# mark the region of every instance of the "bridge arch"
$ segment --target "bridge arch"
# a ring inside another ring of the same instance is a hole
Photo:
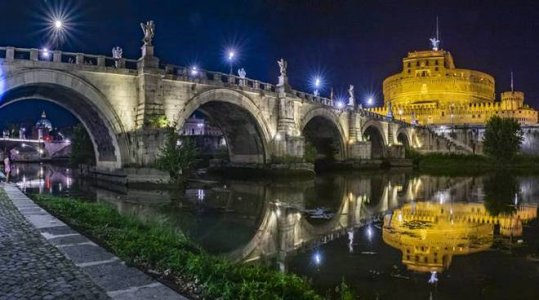
[[[387,138],[384,133],[384,129],[381,123],[375,120],[369,120],[363,125],[362,130],[362,134],[361,132],[363,138],[369,140],[371,143],[371,158],[375,159],[379,159],[385,157],[386,147],[388,144]]]
[[[266,163],[270,157],[269,149],[270,133],[270,127],[263,114],[262,111],[254,101],[244,94],[238,91],[222,88],[218,88],[205,91],[188,100],[184,108],[174,117],[179,130],[182,128],[186,120],[196,111],[200,111],[212,121],[219,126],[223,133],[228,146],[229,156],[231,162],[246,163]]]
[[[321,153],[325,156],[331,155],[331,150],[336,151],[334,158],[338,160],[344,160],[346,156],[346,144],[347,136],[340,122],[339,116],[328,108],[318,107],[307,112],[300,121],[300,129],[307,142],[312,142],[318,153]],[[327,148],[332,145],[336,145],[336,149]]]
[[[37,99],[52,102],[66,109],[76,116],[86,129],[93,143],[97,166],[102,168],[111,169],[121,168],[123,160],[128,158],[127,142],[123,138],[124,131],[120,120],[104,95],[95,87],[82,78],[61,71],[48,69],[29,69],[11,74],[1,80],[0,89],[0,109],[15,102],[33,99]]]
[[[411,133],[409,132],[408,128],[402,127],[397,131],[397,142],[398,142],[404,146],[405,148],[409,148],[413,145]]]

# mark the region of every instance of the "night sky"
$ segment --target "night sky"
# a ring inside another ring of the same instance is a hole
[[[309,81],[318,72],[323,76],[326,89],[321,93],[327,96],[330,87],[334,87],[337,94],[344,94],[348,84],[354,84],[362,102],[369,94],[374,94],[378,105],[382,104],[381,87],[383,78],[400,71],[402,58],[410,51],[430,48],[429,38],[434,34],[436,15],[440,20],[442,48],[452,52],[457,66],[487,72],[496,78],[497,92],[509,89],[510,71],[515,73],[515,88],[526,92],[527,103],[539,108],[539,87],[537,83],[539,66],[539,4],[535,1],[391,1],[337,0],[200,0],[196,1],[168,0],[85,0],[69,1],[39,0],[2,0],[0,4],[0,44],[21,47],[46,47],[50,36],[45,29],[49,24],[46,19],[49,9],[68,11],[69,39],[61,46],[61,50],[111,55],[111,47],[118,45],[124,49],[124,58],[139,58],[142,34],[139,23],[152,18],[156,23],[155,52],[163,62],[184,65],[196,64],[205,69],[229,72],[224,58],[227,47],[237,47],[240,60],[235,67],[245,67],[248,77],[276,83],[278,74],[277,58],[283,57],[288,60],[288,72],[293,88],[311,91]],[[20,110],[22,114],[36,115],[32,110]],[[0,120],[6,115],[0,111]]]

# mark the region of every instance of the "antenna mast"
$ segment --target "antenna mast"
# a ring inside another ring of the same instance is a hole
[[[511,70],[511,92],[514,92],[514,82],[513,73]]]
[[[432,48],[434,51],[438,51],[439,49],[440,40],[439,37],[439,28],[438,15],[436,18],[436,36],[431,38],[430,39],[431,45],[432,43]]]

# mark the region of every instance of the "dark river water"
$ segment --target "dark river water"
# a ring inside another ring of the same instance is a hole
[[[539,299],[539,229],[537,215],[539,200],[539,176],[504,174],[488,174],[480,176],[434,176],[402,171],[367,173],[329,174],[312,180],[242,181],[219,179],[190,184],[186,191],[139,190],[97,185],[77,179],[69,168],[49,165],[21,164],[15,166],[15,179],[20,188],[29,193],[48,193],[83,197],[91,200],[110,203],[121,212],[145,218],[165,219],[173,223],[208,251],[238,262],[264,263],[284,272],[292,272],[309,278],[320,293],[336,299],[336,287],[343,281],[362,299]]]

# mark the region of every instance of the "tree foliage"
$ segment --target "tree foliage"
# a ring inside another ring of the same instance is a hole
[[[317,155],[317,151],[315,146],[308,142],[305,142],[304,157],[305,161],[310,163],[314,163],[316,159]]]
[[[94,147],[92,142],[86,130],[82,124],[77,124],[73,129],[73,135],[71,139],[71,146],[70,163],[73,165],[85,164],[90,165],[95,165],[95,158]]]
[[[196,157],[198,152],[194,142],[187,138],[182,138],[176,130],[174,125],[166,128],[165,142],[160,150],[160,154],[156,161],[156,167],[161,170],[168,172],[171,178],[171,181],[177,183],[182,182],[192,169]]]
[[[486,125],[484,141],[483,142],[485,155],[486,154],[500,162],[507,162],[512,160],[519,150],[523,138],[521,129],[519,124],[514,118],[502,118],[498,116],[493,116],[488,121]]]

